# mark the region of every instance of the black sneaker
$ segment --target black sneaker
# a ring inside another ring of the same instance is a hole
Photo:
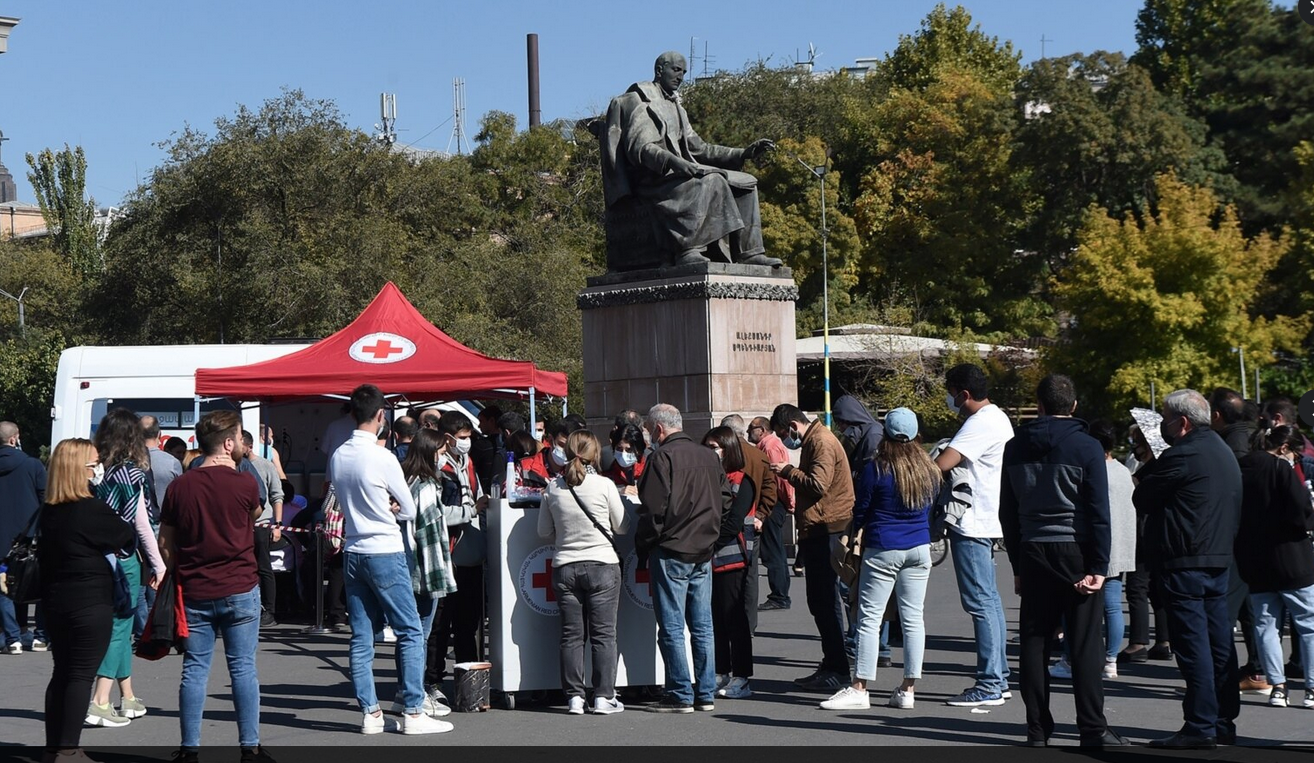
[[[199,763],[199,752],[180,749],[173,753],[171,760],[175,763]]]
[[[790,605],[774,600],[768,599],[767,601],[758,606],[758,612],[770,611],[785,610],[790,610]]]
[[[699,712],[711,712],[715,710],[715,705],[713,700],[697,700],[694,704],[694,709]]]
[[[1148,661],[1148,649],[1144,647],[1133,651],[1125,650],[1118,653],[1117,660],[1120,663],[1144,663]]]
[[[801,688],[812,690],[819,690],[833,693],[849,684],[848,677],[828,670],[820,670],[808,683],[800,684]]]
[[[648,712],[674,714],[690,714],[694,712],[694,708],[691,704],[682,702],[670,695],[664,695],[659,701],[646,707]]]
[[[878,657],[877,666],[879,668],[892,668],[893,664],[892,657]]]
[[[1166,645],[1156,645],[1148,649],[1147,658],[1154,660],[1171,660],[1175,657],[1170,646]]]
[[[264,628],[275,627],[279,624],[278,623],[274,616],[266,610],[262,610],[260,618],[260,627]]]
[[[794,679],[793,682],[796,686],[803,687],[807,686],[816,680],[825,672],[822,668],[818,667],[819,668],[812,673],[802,677]]]
[[[244,746],[241,750],[241,763],[276,763],[275,759],[262,747],[248,748]]]
[[[1083,738],[1080,742],[1080,747],[1085,748],[1099,748],[1125,746],[1130,746],[1130,741],[1111,729],[1106,729],[1103,735],[1099,737],[1087,739]]]

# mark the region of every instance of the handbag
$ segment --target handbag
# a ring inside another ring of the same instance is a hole
[[[7,596],[16,604],[23,604],[38,600],[40,596],[40,572],[37,554],[38,534],[37,526],[41,512],[39,508],[32,517],[25,530],[16,537],[3,561],[5,568]]]
[[[112,599],[113,611],[116,618],[125,618],[134,614],[136,609],[136,602],[131,593],[131,586],[117,555],[113,553],[109,553],[104,556],[111,568],[112,582]]]
[[[487,555],[487,545],[486,532],[479,526],[477,517],[470,522],[459,526],[460,532],[452,542],[451,557],[452,562],[455,566],[468,567],[480,566],[485,562]]]
[[[590,521],[598,532],[605,538],[619,557],[620,553],[615,540],[613,536],[607,532],[604,528],[591,513],[587,511],[582,501],[575,491],[574,487],[568,486],[568,488],[581,510]]]
[[[840,544],[833,549],[832,563],[837,575],[844,584],[852,587],[857,580],[861,571],[864,539],[864,528],[851,529],[847,535],[840,537]]]

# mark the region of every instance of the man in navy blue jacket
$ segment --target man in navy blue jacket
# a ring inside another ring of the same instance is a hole
[[[17,536],[24,531],[44,500],[46,487],[46,469],[39,460],[21,451],[19,427],[12,422],[0,421],[0,557],[6,555]],[[4,630],[0,648],[11,655],[22,653],[21,632],[17,620],[15,603],[4,594],[0,594],[0,630]]]
[[[1129,742],[1108,727],[1103,708],[1102,672],[1105,652],[1102,634],[1103,600],[1098,594],[1108,571],[1111,540],[1109,501],[1104,451],[1081,420],[1073,418],[1077,402],[1073,382],[1068,376],[1052,374],[1041,381],[1036,391],[1040,418],[1018,429],[1004,449],[1000,518],[1021,604],[1020,688],[1027,712],[1027,744],[1045,747],[1055,728],[1050,710],[1049,639],[1062,621],[1073,668],[1073,688],[1080,742],[1083,747],[1125,746]]]
[[[1234,720],[1239,713],[1236,653],[1227,599],[1235,538],[1238,530],[1241,504],[1241,475],[1237,460],[1222,438],[1210,429],[1211,413],[1209,403],[1195,390],[1177,390],[1164,399],[1161,432],[1171,448],[1137,472],[1138,484],[1133,497],[1138,514],[1145,516],[1145,556],[1153,564],[1168,617],[1179,668],[1186,683],[1183,728],[1176,734],[1150,743],[1153,747],[1212,749],[1217,742],[1234,743],[1236,735]]]

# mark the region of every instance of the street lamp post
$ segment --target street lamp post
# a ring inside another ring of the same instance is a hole
[[[1242,395],[1243,399],[1248,398],[1248,394],[1244,356],[1244,347],[1232,347],[1232,352],[1239,354],[1240,373],[1242,388]]]
[[[20,333],[25,339],[25,312],[23,300],[26,293],[30,288],[24,287],[17,296],[16,296],[0,288],[0,296],[2,296],[16,301],[18,306],[18,321],[20,329]]]
[[[820,181],[821,219],[821,233],[823,248],[823,378],[825,423],[828,428],[832,424],[831,401],[829,333],[828,263],[828,230],[826,220],[825,177],[827,169],[825,165],[816,166],[810,165],[793,153],[788,153]]]

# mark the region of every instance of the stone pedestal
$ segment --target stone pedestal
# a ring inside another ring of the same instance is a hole
[[[798,400],[795,342],[795,302],[798,292],[789,269],[712,263],[680,268],[612,274],[591,278],[576,301],[583,314],[583,351],[586,412],[591,429],[601,437],[608,435],[615,415],[626,408],[646,413],[654,403],[669,403],[682,410],[686,431],[698,438],[727,414],[769,415],[777,404]]]

